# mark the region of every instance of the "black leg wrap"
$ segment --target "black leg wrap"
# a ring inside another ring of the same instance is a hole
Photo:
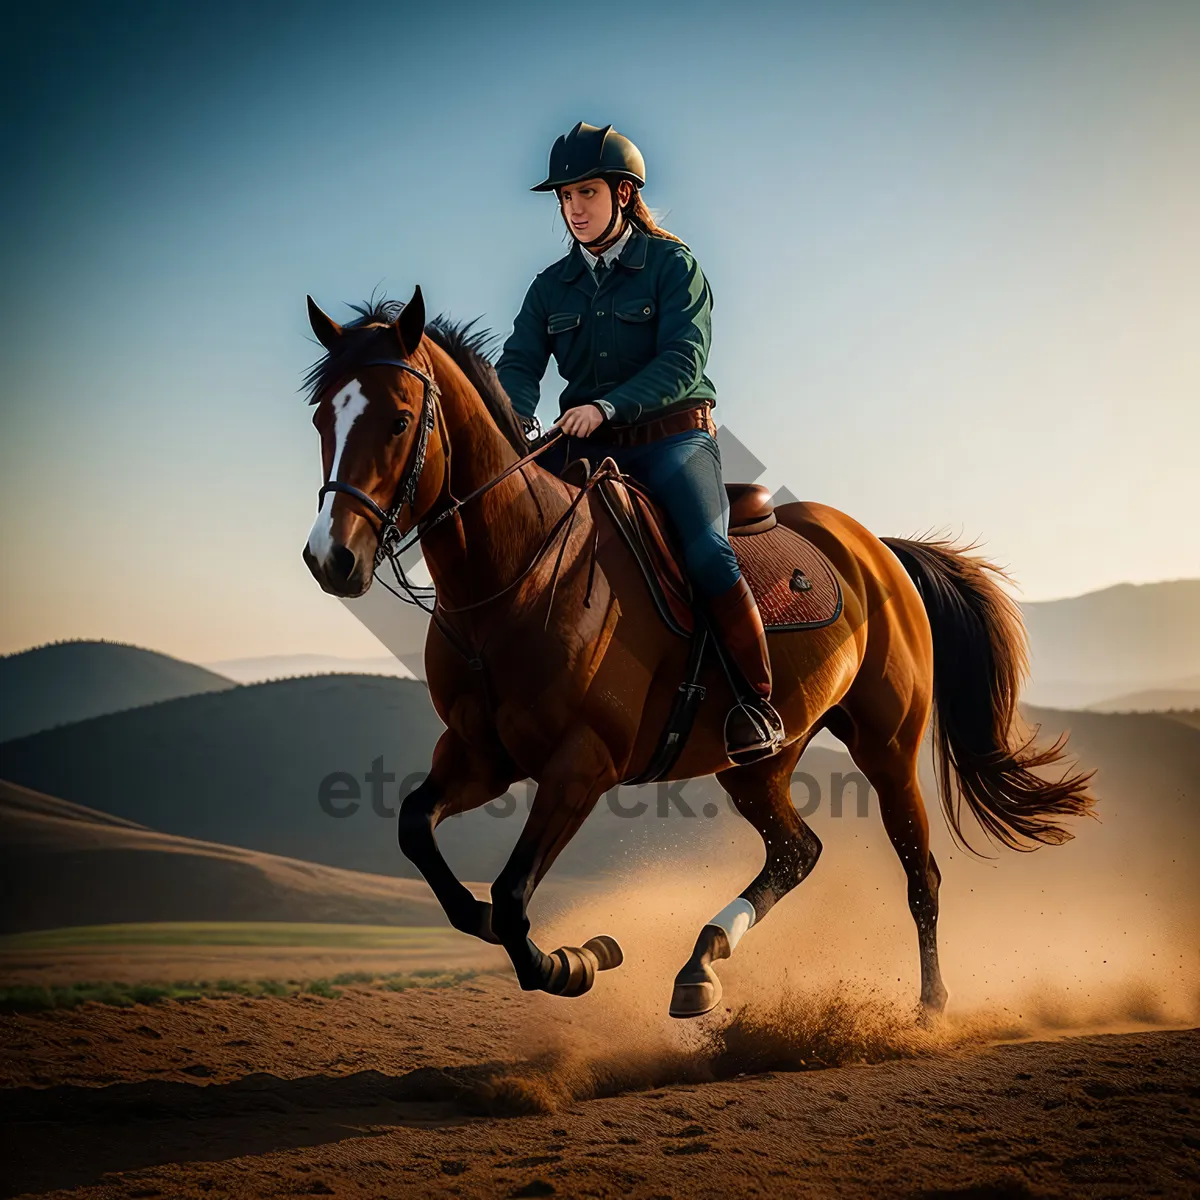
[[[569,997],[582,995],[591,989],[597,972],[615,968],[623,962],[623,954],[616,940],[604,934],[591,939],[582,947],[563,947],[546,956],[551,965],[551,972],[543,987],[548,993]]]
[[[553,965],[551,974],[545,985],[545,990],[552,994],[570,997],[579,996],[589,991],[594,982],[597,965],[595,956],[589,951],[573,947],[561,947],[549,956]]]

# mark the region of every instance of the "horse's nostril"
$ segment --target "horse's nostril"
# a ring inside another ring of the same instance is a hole
[[[343,581],[348,580],[356,565],[356,560],[353,552],[343,545],[337,545],[329,555],[329,573],[333,576],[339,577]]]

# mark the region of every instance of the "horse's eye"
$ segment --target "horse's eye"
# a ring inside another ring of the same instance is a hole
[[[407,428],[410,418],[406,415],[401,415],[395,418],[392,427],[392,435],[397,436],[403,433]]]

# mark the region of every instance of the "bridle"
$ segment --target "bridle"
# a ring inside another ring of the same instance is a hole
[[[376,570],[385,559],[390,563],[397,586],[393,586],[376,573],[375,578],[398,599],[421,608],[436,622],[448,640],[474,670],[483,670],[482,659],[440,614],[465,612],[489,604],[514,588],[532,571],[564,527],[568,537],[581,501],[606,470],[597,470],[560,516],[525,569],[509,584],[490,596],[470,604],[448,608],[437,601],[435,588],[412,583],[405,571],[401,557],[439,524],[457,514],[464,506],[537,458],[559,439],[563,430],[554,428],[536,448],[461,499],[456,499],[430,519],[417,520],[406,535],[401,533],[397,521],[406,504],[414,514],[416,494],[425,464],[430,434],[440,414],[438,383],[429,375],[401,359],[383,358],[357,364],[355,371],[374,366],[392,366],[422,381],[423,392],[416,444],[391,506],[385,510],[363,490],[338,479],[324,483],[318,492],[318,509],[329,493],[343,493],[358,501],[379,523],[374,563]],[[594,572],[596,547],[593,543],[585,607],[589,602]],[[551,605],[558,571],[566,544],[565,538],[556,562],[550,594]]]
[[[435,379],[402,360],[389,358],[373,360],[359,364],[357,370],[375,366],[393,366],[421,380],[423,392],[416,446],[404,476],[398,486],[393,504],[385,511],[365,492],[341,480],[331,480],[321,487],[318,494],[318,509],[329,492],[347,494],[360,502],[380,523],[374,564],[377,568],[385,557],[392,558],[402,537],[397,524],[400,513],[406,504],[414,511],[416,493],[424,468],[429,438],[436,416],[436,401],[440,393]]]

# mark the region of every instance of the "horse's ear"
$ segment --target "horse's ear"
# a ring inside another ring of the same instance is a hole
[[[426,318],[424,301],[419,284],[415,289],[413,296],[400,313],[394,325],[403,355],[407,357],[414,353],[424,333]]]
[[[327,351],[332,351],[340,341],[343,335],[343,328],[323,312],[310,295],[307,299],[308,313],[311,327],[318,340]]]

